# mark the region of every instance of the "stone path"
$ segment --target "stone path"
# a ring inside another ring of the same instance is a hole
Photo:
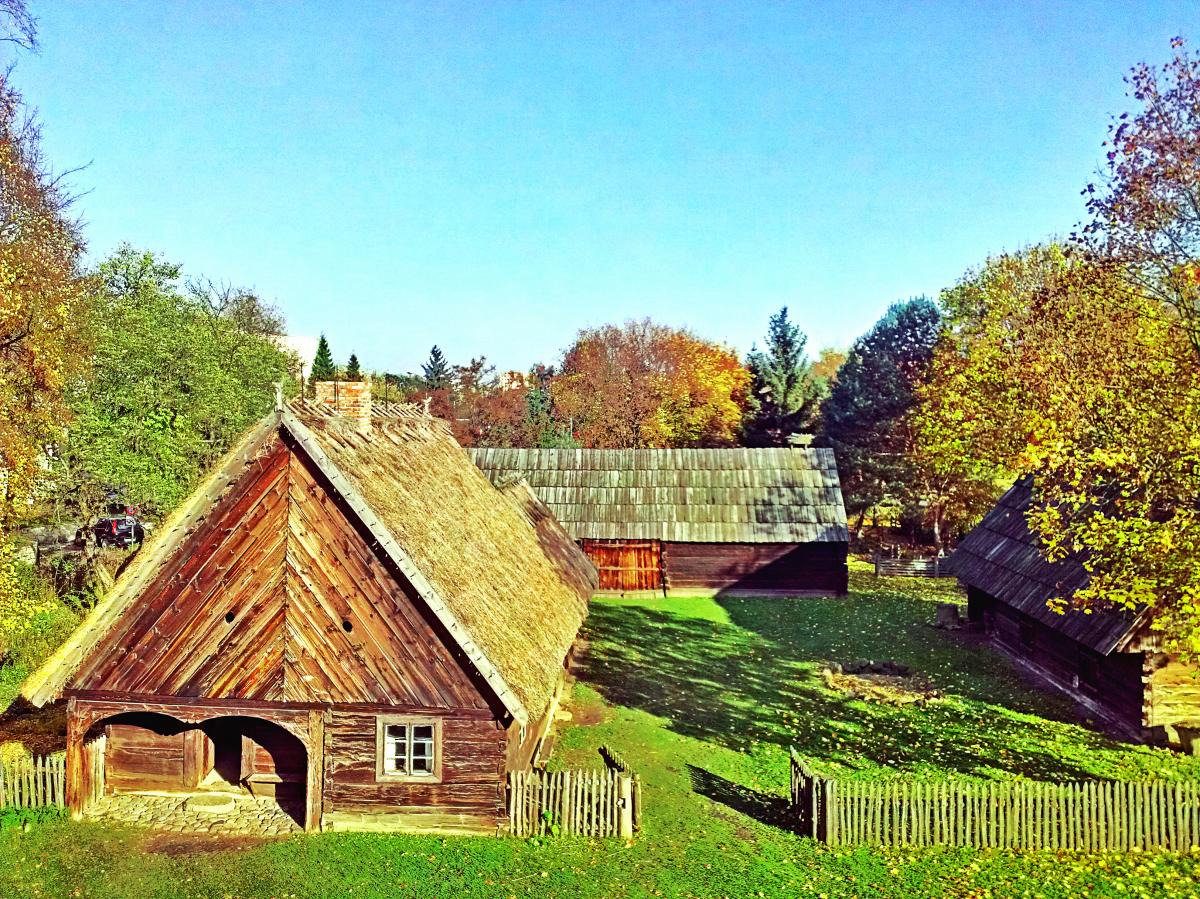
[[[183,794],[125,794],[105,796],[94,802],[87,810],[86,816],[91,819],[134,825],[160,830],[181,833],[208,832],[226,834],[273,836],[302,831],[300,825],[280,807],[274,799],[253,797],[245,794],[210,794],[203,796],[228,796],[233,799],[233,810],[216,813],[188,808],[187,801],[190,797]]]

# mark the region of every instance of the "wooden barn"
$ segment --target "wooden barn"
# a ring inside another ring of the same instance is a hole
[[[581,546],[599,569],[601,592],[672,591],[680,593],[763,594],[844,593],[847,588],[847,525],[834,454],[829,449],[515,449],[477,448],[470,451],[477,465],[495,482],[521,476]]]
[[[150,791],[189,794],[216,788],[276,797],[306,829],[379,829],[494,833],[506,823],[505,772],[527,769],[540,750],[555,712],[567,660],[595,584],[595,573],[581,552],[526,490],[499,491],[475,468],[441,422],[409,407],[371,405],[368,385],[341,384],[336,399],[322,388],[318,402],[294,401],[260,422],[173,517],[164,523],[70,640],[23,686],[24,695],[37,706],[65,696],[68,712],[67,799],[76,815],[99,797]]]
[[[957,547],[949,563],[968,593],[968,617],[984,627],[996,645],[1017,661],[1078,701],[1081,705],[1135,739],[1191,748],[1200,729],[1200,684],[1195,668],[1162,651],[1161,638],[1149,629],[1147,616],[1119,609],[1057,613],[1048,607],[1047,600],[1068,595],[1085,585],[1088,573],[1076,558],[1050,564],[1044,559],[1036,536],[1029,529],[1026,516],[1032,499],[1032,481],[1028,477],[1015,484]]]

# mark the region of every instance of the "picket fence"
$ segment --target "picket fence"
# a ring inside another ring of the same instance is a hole
[[[618,754],[605,747],[600,750],[607,767],[603,770],[578,770],[513,772],[509,774],[509,804],[510,834],[520,837],[558,835],[631,838],[636,828],[640,829],[641,795],[639,779]]]
[[[61,752],[41,757],[24,757],[0,763],[0,807],[30,808],[51,806],[65,807],[65,753]]]
[[[1098,781],[1061,784],[1028,781],[984,782],[953,780],[934,782],[900,780],[873,782],[819,778],[793,749],[791,756],[791,801],[799,832],[833,845],[944,845],[1018,849],[1054,849],[1092,851],[1166,848],[1184,851],[1200,845],[1200,784],[1181,782],[1124,782]]]

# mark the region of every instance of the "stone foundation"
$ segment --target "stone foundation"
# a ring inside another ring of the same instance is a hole
[[[105,796],[91,804],[85,813],[85,818],[180,833],[206,832],[210,833],[267,836],[275,836],[301,832],[302,828],[275,799],[258,798],[244,794],[228,794],[234,801],[233,811],[216,813],[186,807],[190,794],[121,794]]]

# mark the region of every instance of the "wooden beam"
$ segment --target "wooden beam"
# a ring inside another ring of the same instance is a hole
[[[82,817],[85,796],[84,787],[84,775],[85,753],[83,740],[85,729],[79,715],[76,700],[72,697],[67,704],[67,730],[65,791],[66,805],[73,819],[78,820]]]
[[[321,830],[324,792],[325,750],[325,717],[323,712],[316,710],[310,710],[308,724],[309,738],[307,746],[307,769],[305,791],[305,810],[304,829],[308,832]]]

